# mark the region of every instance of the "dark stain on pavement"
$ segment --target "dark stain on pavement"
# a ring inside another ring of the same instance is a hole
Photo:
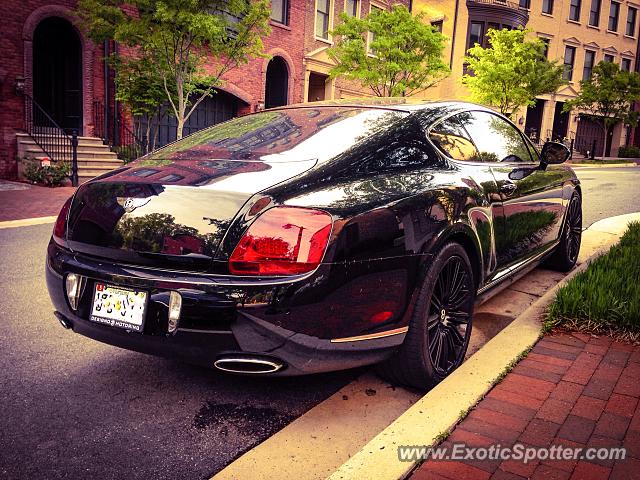
[[[228,426],[233,426],[242,435],[248,436],[257,435],[269,435],[279,430],[291,422],[296,416],[281,412],[269,407],[260,407],[227,403],[218,404],[214,402],[207,401],[193,418],[193,427],[199,430],[204,430],[210,427],[221,427],[221,431],[225,436],[228,432]]]

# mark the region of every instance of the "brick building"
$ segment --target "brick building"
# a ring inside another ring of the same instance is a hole
[[[78,0],[4,0],[2,4],[3,26],[0,32],[0,46],[2,53],[0,60],[0,178],[15,178],[18,172],[18,141],[27,124],[25,118],[29,113],[26,100],[30,96],[65,130],[76,129],[81,137],[98,137],[112,139],[106,133],[111,125],[126,125],[127,121],[117,122],[127,115],[114,99],[113,73],[104,62],[105,55],[121,47],[112,42],[96,45],[80,30],[74,11]],[[373,8],[390,8],[391,0],[273,0],[270,37],[264,39],[265,51],[271,58],[258,58],[228,73],[220,92],[203,102],[193,114],[185,128],[186,134],[241,114],[275,106],[306,101],[369,95],[362,87],[343,80],[330,80],[327,75],[332,64],[325,52],[332,44],[330,32],[343,10],[351,15],[364,16]],[[159,127],[159,145],[173,140],[175,120],[167,117]],[[402,3],[410,7],[410,0],[393,0],[393,4]],[[113,126],[113,132],[124,127]]]
[[[526,28],[546,43],[548,58],[564,64],[566,84],[553,94],[540,96],[534,106],[517,113],[514,120],[530,137],[542,141],[549,139],[563,139],[574,140],[577,149],[584,153],[596,142],[596,155],[602,155],[602,130],[596,123],[581,115],[579,111],[563,112],[564,103],[578,95],[581,80],[589,77],[594,66],[602,60],[616,62],[622,69],[640,71],[638,42],[640,5],[628,0],[415,0],[414,13],[425,12],[433,25],[438,27],[449,39],[445,52],[445,58],[450,61],[451,75],[437,86],[424,93],[425,98],[439,99],[454,98],[463,99],[468,97],[468,92],[460,81],[464,71],[464,57],[467,50],[476,43],[487,46],[487,30],[494,28]],[[620,123],[610,133],[607,148],[607,155],[616,156],[621,145],[640,144],[640,135],[635,135],[631,128]]]

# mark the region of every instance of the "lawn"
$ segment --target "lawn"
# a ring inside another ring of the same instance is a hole
[[[640,340],[640,222],[631,223],[618,244],[612,247],[609,252],[593,261],[586,270],[577,275],[558,291],[556,298],[550,307],[545,327],[550,328],[558,326],[597,333],[605,333],[635,341]]]

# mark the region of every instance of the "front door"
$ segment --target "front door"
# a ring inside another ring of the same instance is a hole
[[[487,112],[471,112],[465,126],[484,161],[490,165],[501,197],[502,215],[495,218],[496,250],[498,270],[506,269],[532,257],[549,247],[558,236],[563,214],[562,185],[566,175],[566,169],[561,166],[550,167],[541,171],[537,152],[516,127],[502,118]]]
[[[75,129],[81,134],[82,124],[82,49],[79,36],[72,24],[63,18],[55,17],[50,17],[43,20],[35,29],[33,44],[33,95],[34,99],[53,121],[69,133]],[[38,115],[34,115],[34,119],[39,119],[42,128],[52,127]]]
[[[556,102],[554,113],[554,116],[551,140],[556,141],[561,141],[567,137],[568,128],[569,120],[569,112],[564,111],[564,102]]]
[[[525,133],[534,143],[541,143],[543,140],[541,129],[546,100],[536,99],[535,105],[527,108],[525,128]]]

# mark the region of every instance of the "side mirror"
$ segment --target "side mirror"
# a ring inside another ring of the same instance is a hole
[[[543,167],[550,164],[559,164],[563,163],[568,159],[570,155],[570,151],[564,144],[556,142],[546,142],[543,146],[541,153],[541,163]]]

